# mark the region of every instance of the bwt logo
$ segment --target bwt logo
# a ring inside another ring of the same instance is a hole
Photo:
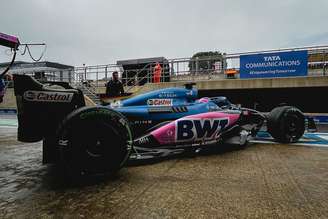
[[[281,60],[280,56],[264,56],[264,60],[267,61],[280,61]]]
[[[228,124],[230,119],[226,118],[220,118],[218,119],[200,119],[182,120],[178,120],[176,126],[176,140],[179,141],[204,140],[215,139],[219,135],[221,130],[225,128]]]

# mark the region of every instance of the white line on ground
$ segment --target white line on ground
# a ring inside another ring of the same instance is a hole
[[[328,145],[322,144],[314,144],[298,143],[294,143],[290,144],[287,145],[297,146],[301,146],[314,147],[321,147],[328,148]],[[254,143],[272,144],[279,144],[276,142],[268,141],[256,140],[252,140],[249,142]]]

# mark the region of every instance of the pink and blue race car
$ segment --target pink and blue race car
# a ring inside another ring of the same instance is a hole
[[[244,148],[250,139],[254,138],[259,130],[265,126],[267,130],[276,141],[284,143],[296,142],[303,134],[305,130],[305,117],[300,110],[292,106],[278,106],[268,113],[264,113],[251,109],[239,107],[229,102],[226,97],[198,98],[197,89],[193,88],[193,84],[187,84],[185,88],[169,88],[154,91],[133,97],[111,105],[86,107],[82,92],[63,82],[51,82],[47,85],[40,83],[29,76],[23,75],[14,75],[14,86],[18,109],[18,140],[25,142],[34,142],[43,140],[43,163],[61,163],[71,176],[77,176],[108,173],[116,172],[129,161],[147,160],[179,154],[187,151],[197,152],[206,148],[213,148],[225,145],[238,145]],[[55,89],[50,85],[59,85],[63,89]]]

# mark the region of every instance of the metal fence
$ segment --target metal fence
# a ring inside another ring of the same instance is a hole
[[[216,57],[206,57],[193,59],[189,58],[170,59],[164,62],[160,63],[162,72],[160,82],[173,81],[192,81],[203,80],[222,79],[239,78],[240,55],[261,54],[276,52],[297,51],[304,50],[308,50],[308,76],[318,76],[328,74],[328,46],[317,46],[315,47],[289,48],[285,49],[267,50],[253,52],[229,54],[222,55],[222,58]],[[75,78],[75,82],[87,82],[91,85],[97,87],[103,87],[108,80],[110,80],[111,76],[114,71],[118,71],[124,85],[128,87],[140,85],[147,83],[154,83],[155,63],[149,63],[143,67],[144,68],[124,70],[123,67],[115,64],[77,67],[74,72]],[[230,70],[233,74],[229,74]],[[131,77],[128,75],[134,75]]]
[[[129,87],[138,85],[142,85],[146,83],[154,83],[155,73],[155,68],[156,64],[160,64],[161,68],[160,82],[164,82],[182,80],[186,76],[191,76],[195,77],[200,76],[217,75],[224,79],[224,70],[226,67],[222,62],[212,57],[207,58],[191,59],[190,58],[176,59],[171,59],[164,62],[148,63],[143,68],[124,70],[123,67],[115,64],[90,66],[76,67],[74,72],[75,78],[74,77],[75,82],[87,82],[97,87],[104,86],[107,81],[111,79],[112,74],[115,70],[118,72],[122,81],[125,86]]]

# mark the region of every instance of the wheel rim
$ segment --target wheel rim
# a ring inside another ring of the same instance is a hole
[[[81,150],[79,154],[83,157],[83,161],[78,165],[81,165],[80,172],[83,174],[94,174],[112,171],[119,167],[124,156],[123,148],[122,150],[118,149],[124,145],[124,137],[119,135],[119,133],[112,127],[108,125],[104,122],[96,122],[96,123],[92,121],[91,123],[87,125],[89,131],[80,132],[81,138],[77,141],[80,142]]]
[[[295,114],[290,114],[290,113],[286,115],[285,120],[285,125],[284,127],[286,139],[289,142],[293,142],[300,137],[301,129],[302,125],[301,123],[301,119]]]
[[[112,128],[112,127],[105,124],[106,123],[102,123],[100,124],[96,124],[98,125],[91,127],[95,130],[97,130],[96,132],[92,132],[92,136],[89,136],[88,141],[84,142],[83,148],[85,148],[85,152],[91,157],[99,157],[97,158],[103,157],[106,152],[106,147],[108,147],[109,146],[111,142],[109,141],[108,136],[112,136],[115,135],[115,137],[120,137],[117,131]],[[103,131],[106,130],[106,132]]]

